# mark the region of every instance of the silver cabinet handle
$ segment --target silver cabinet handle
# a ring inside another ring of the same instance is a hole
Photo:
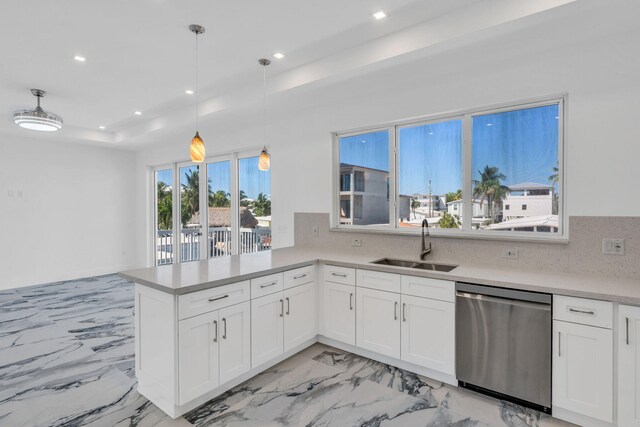
[[[273,281],[275,282],[272,282],[268,284],[266,284],[260,285],[260,288],[264,288],[276,285],[277,283],[277,281]]]
[[[214,298],[209,298],[208,301],[211,302],[212,302],[224,299],[229,297],[229,295],[225,295],[220,297]]]
[[[214,329],[215,333],[213,341],[214,343],[218,341],[218,324],[217,320],[215,320],[213,321]]]
[[[402,312],[403,322],[406,322],[406,303],[403,303],[402,308]]]
[[[593,315],[595,314],[595,312],[591,310],[583,310],[571,308],[569,308],[569,311],[576,313],[586,314]]]
[[[283,317],[284,313],[284,304],[283,299],[280,299],[281,306],[281,310],[280,317]]]
[[[287,309],[286,314],[289,315],[290,315],[290,298],[288,297],[286,298],[287,304]]]
[[[561,333],[559,330],[558,335],[558,356],[561,357]]]
[[[222,338],[225,339],[227,338],[227,322],[226,318],[224,318],[222,319],[223,323],[223,333]]]
[[[297,275],[293,277],[294,280],[297,279],[303,278],[307,276],[307,273],[302,274],[298,275]]]
[[[333,277],[334,276],[346,278],[347,276],[347,274],[342,273],[338,273],[332,272]]]
[[[398,302],[394,302],[394,320],[397,320],[398,319],[397,314],[397,310]]]
[[[625,318],[626,322],[626,344],[628,345],[630,344],[629,337],[629,317]]]
[[[353,293],[350,293],[350,310],[353,310]]]

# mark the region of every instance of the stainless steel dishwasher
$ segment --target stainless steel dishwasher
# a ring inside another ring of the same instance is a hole
[[[456,371],[460,386],[536,409],[551,414],[551,351],[552,328],[551,295],[462,283],[456,283]]]

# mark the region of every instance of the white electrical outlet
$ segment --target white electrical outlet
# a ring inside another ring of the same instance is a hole
[[[507,249],[503,249],[502,256],[502,258],[511,259],[518,259],[519,257],[519,249],[517,248],[505,248]]]
[[[359,239],[352,239],[352,243],[351,243],[353,247],[361,247],[362,245],[362,241]]]
[[[602,253],[608,255],[624,255],[624,239],[608,238],[604,238],[602,241]]]
[[[319,235],[319,228],[318,226],[314,226],[312,229],[312,234],[315,238],[316,237]]]

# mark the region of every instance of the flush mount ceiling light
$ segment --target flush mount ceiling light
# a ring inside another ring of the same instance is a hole
[[[74,56],[74,60],[75,60],[79,62],[85,62],[86,60],[86,58],[82,56],[79,55],[75,55],[77,56]]]
[[[277,59],[282,59],[286,56],[284,54],[280,52],[277,52],[273,54],[273,57]]]
[[[198,93],[199,95],[198,86],[198,35],[203,34],[206,29],[202,26],[194,24],[189,26],[189,30],[195,34],[196,42],[195,80],[196,110],[196,132],[194,137],[192,138],[190,148],[190,157],[192,162],[197,163],[203,162],[205,157],[205,146],[203,141],[199,134],[198,127],[199,129],[199,116]]]
[[[13,113],[13,117],[14,123],[23,128],[40,131],[55,131],[60,130],[63,126],[63,121],[61,117],[53,113],[43,110],[40,105],[40,99],[46,95],[46,91],[39,89],[31,89],[32,94],[37,97],[37,106],[35,109],[27,110],[20,110]]]
[[[263,149],[260,154],[258,164],[258,169],[261,171],[268,171],[270,168],[270,155],[267,150],[266,144],[267,122],[267,113],[266,90],[266,68],[271,62],[270,60],[263,58],[258,61],[263,68],[263,126],[264,124],[263,133]]]

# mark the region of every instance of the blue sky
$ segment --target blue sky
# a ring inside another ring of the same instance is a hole
[[[240,189],[245,191],[248,198],[255,199],[261,191],[270,197],[270,171],[258,171],[258,157],[252,157],[250,158],[244,158],[239,160],[240,185]],[[208,176],[212,191],[215,192],[220,190],[230,193],[231,189],[230,182],[230,160],[221,162],[211,163],[207,165]],[[162,181],[170,185],[173,181],[173,174],[172,170],[161,170],[157,172],[157,180]],[[197,170],[198,166],[181,167],[180,178],[181,185],[187,182],[184,174],[192,170]]]
[[[525,182],[549,183],[548,177],[552,174],[558,160],[558,105],[540,107],[473,117],[472,179],[480,179],[479,171],[487,165],[497,167],[506,177],[503,183],[507,185]],[[428,181],[431,180],[433,194],[442,194],[462,189],[462,123],[458,120],[444,122],[399,129],[399,186],[400,194],[428,193]],[[388,170],[388,131],[372,133],[340,138],[340,162],[378,169]]]

